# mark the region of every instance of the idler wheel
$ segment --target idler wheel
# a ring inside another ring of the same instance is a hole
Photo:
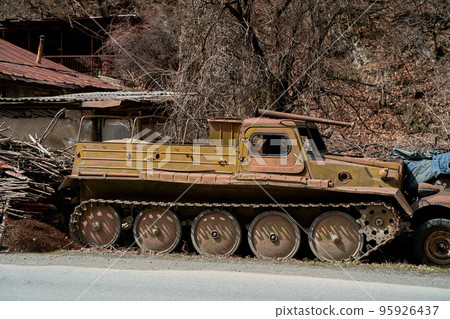
[[[157,207],[152,208],[146,208],[140,212],[135,221],[133,228],[133,232],[136,243],[142,250],[163,253],[170,252],[174,250],[181,240],[181,225],[177,216],[170,210]]]
[[[353,257],[357,257],[362,249],[363,245],[363,236],[359,231],[359,226],[353,217],[345,213],[336,211],[332,211],[319,215],[313,222],[310,228],[309,235],[309,244],[313,252],[317,258],[323,261],[342,261]]]
[[[213,256],[225,256],[232,255],[237,249],[241,240],[241,228],[238,222],[233,215],[224,210],[215,209],[211,210],[207,210],[199,214],[194,221],[191,230],[191,238],[194,246],[198,253],[202,255]]]
[[[301,236],[299,228],[293,219],[286,214],[275,211],[270,211],[258,215],[252,222],[248,231],[248,241],[251,249],[255,255],[260,258],[290,258],[294,256],[299,249]]]
[[[94,205],[92,206],[87,206],[80,216],[78,224],[78,233],[79,237],[84,244],[91,246],[96,246],[105,248],[114,245],[117,241],[121,232],[121,224],[119,216],[115,209],[108,205]]]

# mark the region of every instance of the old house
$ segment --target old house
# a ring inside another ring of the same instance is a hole
[[[19,47],[7,41],[0,39],[0,97],[44,96],[97,91],[108,91],[117,90],[118,88],[110,84],[104,83],[100,79],[84,74],[78,72]]]
[[[118,91],[118,87],[105,83],[98,78],[78,72],[19,47],[0,39],[0,129],[8,127],[8,131],[1,134],[11,135],[24,140],[29,140],[30,135],[40,139],[46,145],[58,148],[68,147],[76,142],[80,121],[83,116],[98,115],[122,116],[153,115],[164,115],[168,103],[174,102],[175,94],[168,92],[128,92]],[[112,125],[110,120],[98,125]]]
[[[53,18],[34,20],[6,19],[0,21],[0,38],[8,41],[22,48],[32,52],[37,53],[40,35],[45,35],[45,49],[43,53],[46,58],[70,68],[79,72],[91,75],[108,75],[108,66],[114,57],[103,50],[104,45],[109,37],[107,33],[115,26],[125,24],[133,25],[142,21],[141,17],[134,15],[115,15],[117,16],[76,18],[65,19]]]
[[[174,102],[176,94],[168,92],[115,92],[95,92],[42,97],[0,98],[0,130],[8,126],[8,132],[2,132],[3,136],[9,134],[24,140],[29,140],[29,134],[39,139],[46,145],[56,148],[65,148],[76,144],[81,117],[88,116],[102,115],[128,117],[158,115],[158,122],[166,116],[167,105]],[[106,120],[98,125],[113,126],[115,122]],[[84,121],[86,125],[90,125],[88,121]]]

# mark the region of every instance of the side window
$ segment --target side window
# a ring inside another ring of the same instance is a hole
[[[306,153],[314,151],[313,150],[311,146],[310,140],[307,136],[301,135],[301,139],[303,146],[304,149]],[[311,140],[312,142],[312,139]]]
[[[312,153],[316,152],[323,153],[327,153],[327,150],[325,145],[317,129],[309,128],[309,129],[302,127],[298,128],[302,142],[305,152],[309,152]]]
[[[290,153],[292,147],[288,136],[280,134],[264,134],[256,133],[251,136],[250,141],[250,153],[254,155],[267,156],[285,156]]]

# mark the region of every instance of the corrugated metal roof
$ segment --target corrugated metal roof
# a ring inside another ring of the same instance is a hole
[[[35,63],[36,58],[36,54],[19,47],[7,41],[0,39],[0,74],[7,76],[14,80],[20,80],[39,83],[56,86],[69,87],[90,87],[102,89],[115,89],[117,88],[103,82],[97,78],[87,75],[79,73],[53,61],[43,58],[40,64]]]
[[[142,21],[142,17],[138,15],[134,14],[119,14],[112,16],[102,16],[80,17],[72,17],[69,19],[63,19],[54,17],[42,18],[29,18],[25,19],[17,18],[6,18],[0,19],[0,24],[24,24],[31,23],[40,24],[48,22],[50,23],[54,22],[69,21],[81,21],[83,22],[87,21],[91,22],[94,20],[105,20],[109,24],[111,20],[119,18],[132,18],[138,21]]]
[[[152,102],[159,102],[170,101],[177,97],[180,97],[180,93],[167,92],[161,91],[144,92],[128,91],[117,91],[113,92],[96,92],[72,94],[62,95],[56,96],[34,97],[8,98],[0,98],[0,104],[12,102],[38,102],[36,103],[45,102],[53,103],[64,102],[75,102],[98,101],[121,101]]]

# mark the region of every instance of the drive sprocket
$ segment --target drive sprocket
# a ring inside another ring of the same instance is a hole
[[[384,206],[378,205],[369,205],[359,211],[361,216],[357,221],[361,227],[359,232],[365,235],[367,241],[375,240],[377,244],[379,244],[386,240],[395,236],[399,230],[400,219],[396,214],[394,209],[390,209]]]

